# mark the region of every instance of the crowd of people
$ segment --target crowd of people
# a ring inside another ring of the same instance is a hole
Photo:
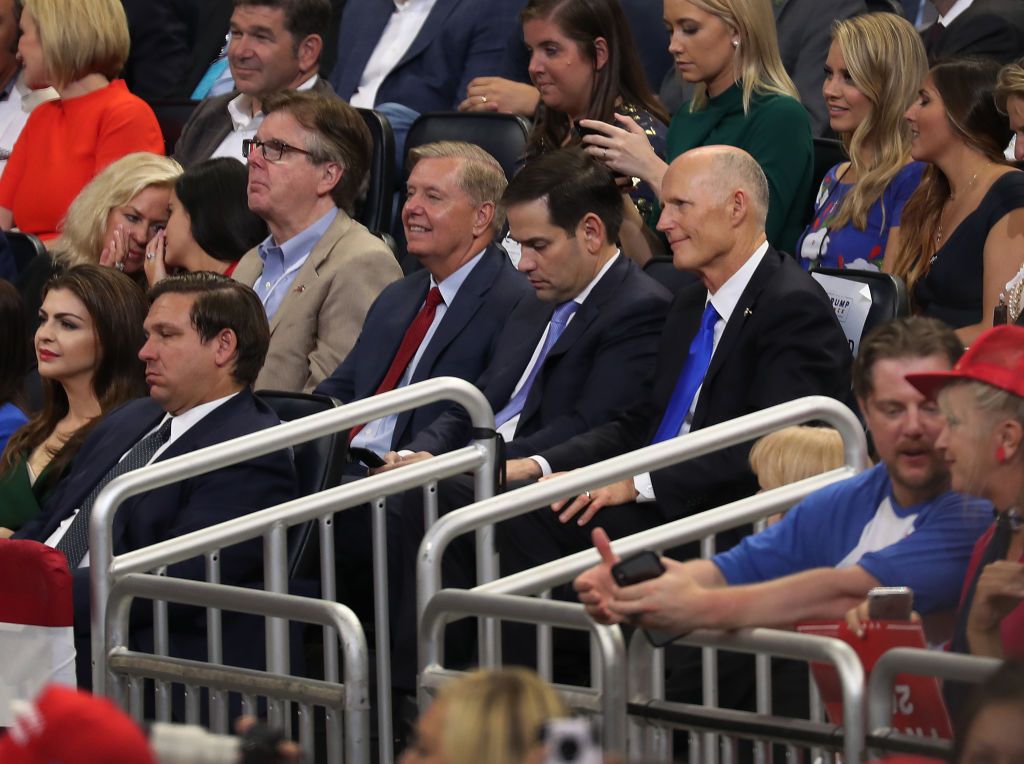
[[[26,260],[0,245],[0,477],[0,536],[56,547],[72,572],[80,686],[90,686],[89,516],[99,491],[123,472],[278,424],[260,390],[313,393],[348,403],[444,375],[473,382],[492,404],[509,490],[812,394],[856,407],[873,444],[874,467],[808,497],[760,531],[720,533],[718,555],[702,560],[690,546],[669,551],[662,576],[627,587],[614,583],[612,541],[834,468],[843,460],[837,433],[803,426],[590,490],[500,524],[496,538],[504,575],[596,546],[603,561],[554,595],[583,602],[593,619],[676,633],[845,618],[858,630],[875,586],[910,586],[928,643],[993,658],[1024,658],[1024,519],[1024,326],[1024,222],[1024,51],[1023,0],[913,0],[881,13],[857,0],[662,0],[568,0],[409,0],[333,3],[328,0],[225,0],[139,14],[145,3],[110,0],[0,0],[0,185],[0,230],[41,239],[46,251]],[[292,455],[281,451],[127,499],[113,527],[113,552],[124,553],[297,497],[300,483]],[[350,431],[344,481],[397,469],[464,446],[474,433],[464,410],[441,402],[371,421]],[[387,502],[394,692],[416,692],[416,552],[425,530],[419,492]],[[521,114],[533,124],[512,176],[481,146],[451,139],[405,148],[407,130],[422,113],[462,110]],[[813,271],[822,268],[882,271],[907,290],[910,314],[863,335],[843,324]],[[396,230],[372,231],[359,221],[374,150],[367,109],[390,120],[404,177],[395,194]],[[340,514],[334,524],[340,599],[372,623],[369,507]],[[466,700],[445,694],[420,727],[417,746],[447,751],[442,760],[527,760],[536,750],[501,759],[463,743],[474,709],[493,688],[484,681]],[[249,619],[225,617],[225,662],[259,668],[264,651]],[[222,583],[260,585],[262,552],[255,541],[223,550]],[[179,136],[163,136],[153,108],[183,85],[201,95]],[[201,618],[174,613],[171,654],[202,660],[207,647]],[[444,561],[445,586],[472,587],[476,573],[473,544],[458,539]],[[590,671],[585,647],[556,639],[556,678],[575,682]],[[521,625],[506,626],[505,661],[536,666],[536,643]],[[723,669],[722,703],[752,708],[751,671]],[[503,679],[536,706],[533,726],[565,709],[515,673]],[[472,502],[474,483],[464,475],[438,485],[440,513]],[[449,628],[449,661],[472,665],[471,623]],[[680,698],[700,689],[695,653],[675,654]],[[686,277],[674,294],[650,267],[669,260]],[[133,642],[149,650],[154,624],[133,621]],[[167,575],[203,578],[201,560],[173,565]],[[847,157],[830,168],[815,160],[826,144]],[[186,39],[194,56],[152,55]],[[223,49],[197,44],[200,31]]]

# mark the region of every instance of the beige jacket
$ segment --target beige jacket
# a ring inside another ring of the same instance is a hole
[[[278,310],[270,322],[270,345],[266,361],[256,381],[255,389],[267,389],[309,392],[338,366],[354,345],[370,306],[385,286],[401,277],[403,273],[389,247],[340,209],[337,216],[299,270]],[[263,263],[255,247],[243,256],[233,274],[235,280],[250,286],[254,285],[262,275]]]

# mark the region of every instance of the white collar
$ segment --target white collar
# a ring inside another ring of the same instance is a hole
[[[235,131],[239,131],[258,128],[264,116],[262,110],[253,114],[252,103],[252,97],[246,94],[241,93],[227,103],[227,110],[230,117]],[[319,76],[315,73],[294,89],[298,91],[310,90],[316,83]]]
[[[606,262],[594,278],[573,300],[581,306],[582,305],[596,285],[607,272],[620,255],[618,249],[615,254]]]
[[[973,0],[956,0],[947,13],[938,17],[937,22],[944,27],[948,27],[963,13],[971,7]]]
[[[158,429],[168,417],[171,421],[171,433],[168,441],[168,445],[184,434],[214,410],[239,393],[235,392],[223,397],[196,406],[179,415],[173,416],[169,414],[164,417],[156,429]]]
[[[768,243],[766,240],[727,281],[712,295],[708,298],[723,321],[728,322],[740,299],[758,266],[759,266],[768,250]]]

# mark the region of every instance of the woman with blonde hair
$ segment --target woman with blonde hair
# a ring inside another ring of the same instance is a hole
[[[61,236],[50,245],[50,257],[34,257],[16,282],[25,300],[29,316],[34,317],[38,311],[41,287],[53,271],[84,264],[97,264],[114,267],[130,276],[141,287],[148,285],[143,269],[147,244],[167,225],[172,187],[182,172],[181,166],[172,159],[154,153],[136,152],[116,160],[86,185],[72,203],[60,227]]]
[[[38,106],[31,114],[0,179],[0,229],[16,227],[48,241],[57,235],[57,225],[80,190],[103,168],[123,155],[137,151],[164,152],[164,145],[159,125],[150,107],[128,91],[123,81],[116,79],[128,55],[130,41],[125,13],[119,0],[24,0],[18,54],[24,66],[26,79],[32,87],[54,86],[61,98]]]
[[[994,311],[1006,284],[1021,267],[1024,247],[1024,174],[1008,165],[1003,155],[1011,133],[993,98],[999,65],[985,59],[960,59],[934,65],[922,83],[918,98],[905,113],[912,133],[911,153],[914,159],[929,163],[921,182],[904,209],[899,248],[884,266],[907,282],[917,312],[938,318],[953,327],[966,345],[992,324]]]
[[[522,667],[477,671],[451,681],[442,687],[433,703],[418,720],[413,740],[400,759],[400,764],[520,764],[536,760],[541,749],[539,733],[544,724],[554,719],[569,716],[569,710],[559,695],[535,673]]]
[[[796,251],[805,267],[880,269],[886,252],[897,248],[902,209],[920,182],[925,165],[910,159],[911,135],[904,114],[913,101],[927,69],[927,57],[919,34],[906,19],[891,13],[872,13],[837,22],[834,26],[822,92],[828,108],[830,127],[841,137],[850,161],[833,166],[823,179],[815,203],[813,220],[801,236]]]
[[[664,0],[665,20],[671,31],[669,50],[683,79],[696,85],[693,98],[672,117],[667,138],[668,161],[695,147],[717,144],[735,146],[748,152],[759,162],[770,184],[770,200],[766,230],[769,241],[781,250],[792,251],[803,225],[812,182],[813,148],[809,119],[780,57],[771,0]],[[643,131],[629,118],[616,114],[617,127],[591,120],[582,120],[581,127],[596,131],[584,139],[589,152],[616,172],[640,179],[659,190],[668,164],[656,155]],[[638,217],[626,222],[637,225]]]

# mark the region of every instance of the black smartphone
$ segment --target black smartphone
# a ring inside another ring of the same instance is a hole
[[[360,462],[369,468],[378,468],[385,465],[384,460],[376,453],[368,449],[356,447],[349,447],[348,451],[349,461],[355,461]]]
[[[613,578],[618,586],[626,586],[634,584],[660,576],[665,569],[658,556],[654,551],[646,550],[637,553],[615,564],[611,570]]]
[[[657,577],[664,573],[665,569],[657,553],[647,550],[635,554],[621,561],[612,567],[611,573],[617,585],[624,586],[635,584]],[[683,635],[656,630],[644,629],[645,635],[650,643],[656,647],[661,647],[673,641]]]

